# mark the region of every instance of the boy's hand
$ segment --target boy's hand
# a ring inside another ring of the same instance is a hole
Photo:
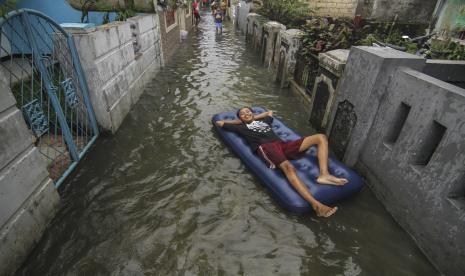
[[[223,127],[224,123],[224,121],[223,121],[219,120],[221,121],[216,121],[216,125],[220,127]]]
[[[269,110],[268,112],[268,116],[272,117],[273,113],[273,111]]]

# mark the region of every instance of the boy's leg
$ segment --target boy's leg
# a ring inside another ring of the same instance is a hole
[[[316,211],[317,216],[322,217],[328,217],[332,215],[337,211],[337,207],[331,207],[327,206],[316,200],[306,186],[302,183],[300,179],[297,175],[294,166],[287,160],[279,164],[279,168],[283,171],[285,175],[291,184],[304,199],[311,204],[312,208]]]
[[[263,144],[258,148],[257,152],[265,161],[272,169],[276,164],[281,169],[290,183],[294,188],[306,201],[310,203],[313,209],[314,209],[318,216],[328,217],[335,213],[337,209],[336,207],[331,208],[321,203],[314,198],[308,189],[302,182],[296,173],[296,170],[286,157],[283,146],[284,146],[282,142],[273,142],[271,143]],[[296,143],[294,146],[298,146]]]
[[[328,142],[326,136],[322,134],[318,134],[305,137],[300,145],[299,152],[303,152],[309,149],[311,146],[316,145],[317,147],[317,154],[319,165],[320,171],[320,175],[317,179],[317,182],[321,184],[339,185],[343,185],[347,183],[347,179],[343,178],[339,178],[329,174],[328,165]]]

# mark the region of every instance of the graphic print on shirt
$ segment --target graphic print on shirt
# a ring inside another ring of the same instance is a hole
[[[270,132],[271,131],[271,127],[266,123],[261,121],[253,121],[252,123],[248,124],[246,124],[247,128],[255,132],[264,133]]]

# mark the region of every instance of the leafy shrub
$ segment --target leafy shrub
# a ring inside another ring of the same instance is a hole
[[[372,46],[374,42],[377,44],[390,46],[396,48],[401,49],[407,52],[414,54],[418,51],[419,48],[417,44],[409,41],[408,39],[404,39],[400,29],[402,26],[397,25],[397,26],[390,22],[385,23],[377,24],[373,24],[366,30],[369,32],[368,34],[361,36],[365,38],[358,40],[360,41],[355,42],[356,45],[361,45]]]
[[[374,43],[388,46],[412,53],[418,52],[418,44],[402,37],[404,33],[415,36],[418,33],[415,26],[397,24],[390,22],[381,23],[375,22],[369,22],[364,25],[359,21],[348,18],[336,18],[338,19],[320,17],[307,20],[307,24],[302,29],[306,32],[303,41],[303,51],[304,57],[309,57],[309,55],[336,49],[347,49],[354,45],[363,45],[372,46]]]
[[[0,16],[4,17],[5,16],[11,11],[15,9],[16,9],[17,0],[7,0],[5,1],[1,1],[4,3],[0,3]]]
[[[459,60],[465,60],[465,46],[453,41],[449,39],[444,41],[435,40],[430,43],[430,48],[425,54],[426,58],[436,59]]]
[[[359,39],[359,32],[350,19],[342,18],[336,19],[321,17],[308,20],[302,29],[305,33],[303,40],[302,48],[304,57],[309,57],[310,55],[335,49],[347,49]]]

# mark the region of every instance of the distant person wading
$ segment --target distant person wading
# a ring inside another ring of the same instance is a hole
[[[192,5],[192,7],[194,15],[195,25],[199,25],[198,24],[200,20],[200,12],[199,7],[200,3],[198,1],[200,0],[195,0]]]

